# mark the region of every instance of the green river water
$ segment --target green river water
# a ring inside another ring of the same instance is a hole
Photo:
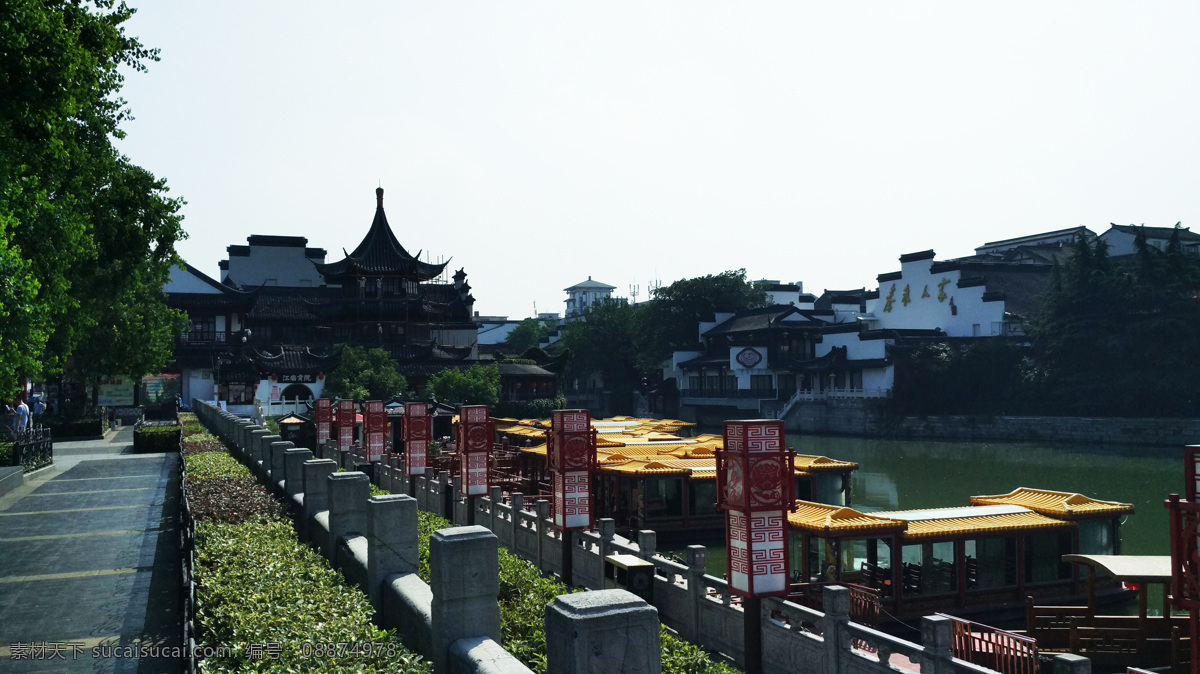
[[[857,462],[861,468],[853,473],[851,506],[866,511],[966,506],[971,495],[1000,494],[1021,487],[1077,492],[1094,498],[1134,504],[1136,510],[1122,525],[1122,554],[1169,555],[1168,515],[1162,503],[1170,493],[1183,493],[1183,448],[1067,445],[1057,446],[1033,443],[977,443],[893,440],[824,436],[788,435],[788,445],[799,453]],[[708,572],[720,578],[725,572],[724,542],[695,541],[708,546]],[[664,550],[682,556],[687,544],[664,546]]]

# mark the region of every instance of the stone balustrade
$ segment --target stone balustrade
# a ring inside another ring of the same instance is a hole
[[[299,528],[350,581],[361,585],[371,598],[381,624],[398,630],[414,650],[430,657],[440,671],[507,672],[527,670],[501,648],[489,622],[497,600],[491,584],[479,581],[496,577],[495,546],[503,546],[548,574],[562,575],[565,533],[553,528],[547,501],[528,502],[521,493],[505,495],[495,486],[486,497],[459,498],[454,479],[432,470],[411,480],[398,465],[365,462],[359,450],[339,451],[329,445],[316,448],[316,458],[303,461],[300,472],[287,469],[299,452],[247,421],[208,405],[197,405],[197,414],[261,473],[264,483],[276,484],[300,506]],[[594,592],[561,597],[547,609],[548,659],[553,652],[557,671],[659,671],[659,650],[648,642],[647,611],[688,641],[742,664],[745,615],[740,600],[731,596],[726,581],[705,573],[706,551],[702,545],[689,546],[686,564],[657,555],[654,531],[640,531],[635,542],[615,535],[613,520],[600,519],[593,531],[570,531],[572,584]],[[825,588],[824,613],[777,598],[760,602],[765,673],[802,671],[859,674],[904,670],[933,674],[985,674],[994,671],[951,657],[949,620],[928,616],[921,621],[923,646],[849,621],[849,590],[839,587]],[[417,508],[463,525],[441,531],[436,539],[439,559],[454,558],[467,561],[434,577],[428,586],[416,577]],[[655,565],[651,605],[631,593],[605,594],[604,559],[611,554],[634,555]],[[620,621],[630,629],[620,642],[627,651],[623,669],[596,669],[597,661],[587,654],[598,638]],[[1054,671],[1088,674],[1091,663],[1076,656],[1057,656]],[[442,616],[470,616],[468,634]],[[368,498],[370,481],[391,494]],[[466,577],[487,592],[465,592]],[[334,472],[363,465],[371,472]],[[276,465],[271,454],[277,444],[283,457]],[[615,623],[610,614],[615,611],[629,614]],[[287,485],[297,474],[303,485]]]

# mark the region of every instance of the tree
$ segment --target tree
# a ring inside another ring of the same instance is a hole
[[[538,346],[542,338],[553,332],[555,325],[554,321],[546,321],[533,318],[525,318],[506,336],[506,343],[511,346],[519,353]]]
[[[405,377],[398,372],[396,361],[384,349],[376,348],[368,350],[362,348],[343,345],[338,348],[339,361],[337,366],[328,376],[322,397],[361,400],[389,400],[403,394],[408,386]]]
[[[766,306],[768,299],[765,286],[747,281],[745,269],[680,280],[666,286],[652,290],[650,301],[640,306],[639,348],[641,352],[640,365],[644,370],[656,369],[673,351],[683,348],[695,348],[698,343],[698,323],[719,311],[731,312]]]
[[[574,354],[567,370],[572,377],[583,378],[598,374],[611,397],[610,404],[617,413],[633,413],[632,392],[641,378],[637,367],[638,351],[638,307],[621,301],[610,299],[592,305],[585,315],[584,320],[570,322],[562,328],[562,344]]]
[[[1048,409],[1070,415],[1099,414],[1119,416],[1190,416],[1200,413],[1200,399],[1193,387],[1200,375],[1200,344],[1194,337],[1200,329],[1200,305],[1194,300],[1200,283],[1200,261],[1185,256],[1174,232],[1164,252],[1147,245],[1143,229],[1137,236],[1133,260],[1110,260],[1104,240],[1076,242],[1072,258],[1057,268],[1039,310],[1026,327],[1035,348],[1030,379],[1038,386]]]
[[[125,35],[122,25],[135,11],[107,0],[98,0],[92,4],[15,0],[0,6],[0,187],[0,261],[14,290],[1,293],[5,358],[0,361],[0,395],[12,392],[19,377],[59,372],[86,338],[97,347],[119,340],[123,344],[106,354],[105,375],[157,370],[163,366],[181,316],[166,309],[153,286],[161,287],[170,264],[179,263],[173,245],[184,236],[177,211],[183,202],[165,197],[166,185],[119,154],[111,141],[124,136],[119,124],[130,116],[118,94],[123,80],[122,66],[141,72],[158,54]],[[85,370],[103,348],[92,348],[85,361],[82,351],[75,360]],[[114,303],[152,303],[125,313]]]
[[[439,401],[455,405],[494,405],[499,401],[500,378],[498,365],[494,363],[486,366],[476,363],[468,369],[448,368],[431,377],[428,384],[429,389]]]

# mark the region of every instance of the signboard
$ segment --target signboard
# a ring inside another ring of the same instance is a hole
[[[457,437],[460,478],[460,493],[464,496],[479,496],[487,494],[490,478],[489,469],[494,433],[493,425],[490,420],[489,409],[486,405],[476,405],[459,407],[459,423]]]
[[[553,519],[555,527],[564,530],[591,528],[593,515],[591,488],[591,477],[596,461],[597,433],[591,426],[590,412],[586,410],[557,410],[552,412],[550,432],[547,437],[547,465],[551,472],[554,496]]]
[[[427,465],[428,443],[432,437],[431,420],[429,416],[429,403],[424,403],[413,402],[405,404],[405,415],[403,425],[403,432],[405,444],[405,460],[406,472],[409,476],[423,475]]]
[[[364,424],[365,440],[364,444],[367,450],[367,460],[371,462],[382,460],[382,455],[384,450],[388,424],[386,411],[382,402],[378,401],[367,401],[364,407]]]
[[[132,377],[124,376],[106,376],[99,381],[96,405],[102,407],[129,407],[134,405],[135,381]]]
[[[744,597],[758,597],[787,594],[789,579],[787,512],[794,508],[793,476],[794,453],[784,447],[784,422],[775,420],[727,421],[724,427],[724,449],[716,451],[718,508],[726,511],[727,570],[730,591]]]
[[[278,374],[274,376],[276,381],[283,384],[300,383],[315,383],[318,377],[314,374]]]
[[[324,443],[330,439],[332,426],[332,400],[322,398],[315,401],[314,406],[316,429],[316,440],[318,444]]]
[[[356,423],[356,412],[354,400],[338,400],[337,405],[338,450],[348,450],[353,444],[353,434]]]
[[[181,392],[181,376],[177,374],[163,374],[143,377],[141,381],[143,398],[141,403],[147,407],[174,406],[176,398]]]

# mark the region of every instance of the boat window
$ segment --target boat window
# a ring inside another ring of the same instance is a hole
[[[816,498],[813,490],[812,477],[795,477],[795,492],[794,497],[799,500],[811,501],[816,502]]]
[[[650,519],[677,518],[682,517],[682,479],[646,479],[644,483],[644,490],[645,518]]]
[[[991,537],[964,541],[967,590],[1012,586],[1016,585],[1016,539],[1012,537]]]
[[[880,590],[883,596],[891,596],[892,575],[891,570],[891,545],[889,540],[881,539],[868,539],[866,543],[866,559],[859,564],[863,584]]]
[[[1071,533],[1050,533],[1027,536],[1025,544],[1025,579],[1027,583],[1052,582],[1056,580],[1071,578],[1071,565],[1061,561],[1062,555],[1071,553]]]
[[[1113,534],[1114,528],[1113,521],[1108,519],[1098,519],[1096,520],[1088,520],[1079,522],[1079,538],[1080,554],[1089,554],[1110,555],[1115,554],[1114,538]]]
[[[717,515],[716,503],[717,497],[715,480],[694,480],[689,482],[690,490],[690,512],[692,516],[700,517]]]
[[[902,572],[903,591],[905,595],[926,595],[950,593],[957,589],[957,575],[954,560],[954,542],[946,542],[903,545],[902,552],[903,567]]]
[[[838,541],[811,536],[808,539],[808,547],[806,551],[808,578],[808,582],[832,582],[836,580],[837,570],[835,563]]]

